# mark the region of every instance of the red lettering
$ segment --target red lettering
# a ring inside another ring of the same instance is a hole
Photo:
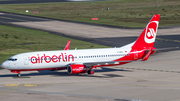
[[[65,57],[67,63],[67,56],[65,52]]]
[[[38,58],[38,63],[40,63],[40,59],[39,54],[37,54]]]
[[[37,64],[37,58],[34,56],[32,56],[31,59],[31,63],[35,64],[36,62]],[[35,61],[32,60],[36,59],[35,60]]]
[[[44,53],[45,61],[47,63],[51,62],[51,57],[49,56],[45,56],[45,55]],[[49,61],[48,59],[49,57]]]
[[[61,53],[63,62],[65,62],[63,53]]]
[[[68,61],[74,61],[74,56],[72,54],[66,55],[66,53],[63,54],[62,52],[60,56],[59,54],[59,59],[58,61],[58,56],[56,55],[51,56],[53,57],[49,56],[46,56],[44,53],[43,56],[40,57],[38,53],[37,56],[38,57],[32,56],[31,59],[31,63],[35,64],[36,63],[43,63],[43,59],[44,59],[46,63],[50,63],[52,59],[52,63],[53,61],[55,63],[59,61],[60,62],[62,58],[63,63],[64,62],[68,62],[66,61],[70,62]]]
[[[41,56],[41,63],[42,63],[44,56]]]
[[[74,61],[74,57],[71,53],[69,56],[68,54],[68,61],[70,61],[70,56],[72,59],[72,61]]]
[[[60,63],[61,56],[60,54],[59,57],[59,61]]]
[[[55,55],[52,56],[52,61],[55,62],[59,61],[56,59],[59,58]]]

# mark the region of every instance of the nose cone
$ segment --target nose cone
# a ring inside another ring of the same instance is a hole
[[[8,69],[8,65],[7,61],[6,61],[2,63],[1,66],[2,67]]]

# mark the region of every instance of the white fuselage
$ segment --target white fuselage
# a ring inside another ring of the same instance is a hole
[[[120,48],[116,48],[90,49],[74,50],[70,50],[52,51],[41,51],[33,52],[23,53],[16,55],[13,56],[9,59],[12,59],[12,60],[8,60],[3,63],[2,66],[3,67],[12,70],[27,70],[36,69],[59,68],[63,68],[70,64],[80,64],[87,63],[112,61],[123,57],[128,54],[131,50],[131,44]],[[15,60],[13,61],[14,58],[16,61]]]

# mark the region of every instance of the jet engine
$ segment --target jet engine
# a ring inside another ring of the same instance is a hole
[[[73,65],[68,65],[67,70],[69,74],[75,74],[82,73],[86,73],[87,72],[87,68],[86,65],[80,64],[71,64]]]

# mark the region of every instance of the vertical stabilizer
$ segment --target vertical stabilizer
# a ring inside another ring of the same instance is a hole
[[[157,32],[159,22],[160,16],[159,14],[155,14],[149,22],[139,37],[135,42],[132,48],[150,48],[154,47],[154,44]]]

